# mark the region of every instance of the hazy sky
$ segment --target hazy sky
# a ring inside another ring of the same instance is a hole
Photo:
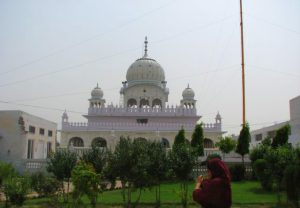
[[[21,110],[60,123],[64,108],[68,111],[70,121],[86,121],[81,115],[87,113],[91,90],[99,83],[107,103],[119,104],[120,100],[119,90],[126,79],[127,69],[135,60],[143,55],[143,38],[148,35],[148,55],[159,62],[164,69],[168,88],[170,89],[169,104],[179,105],[182,93],[188,83],[196,94],[198,114],[202,116],[202,121],[206,123],[213,122],[218,110],[223,118],[223,129],[229,133],[238,133],[242,119],[240,33],[239,0],[153,0],[149,1],[139,0],[112,0],[108,1],[94,0],[0,0],[0,110]],[[244,20],[246,95],[246,118],[252,130],[289,119],[289,100],[300,95],[300,0],[243,0]]]

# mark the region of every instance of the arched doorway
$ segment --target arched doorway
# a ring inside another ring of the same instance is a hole
[[[106,148],[107,147],[107,143],[105,139],[101,137],[96,137],[98,138],[94,138],[92,142],[91,146],[96,147]]]
[[[161,143],[162,147],[166,148],[170,148],[170,146],[169,142],[166,138],[162,138],[161,141]]]
[[[78,147],[83,147],[84,145],[83,139],[79,137],[72,137],[69,141],[69,146]]]
[[[204,144],[204,148],[214,148],[214,144],[212,140],[208,138],[205,138],[203,142]]]

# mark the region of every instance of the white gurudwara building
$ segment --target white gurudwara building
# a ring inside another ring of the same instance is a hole
[[[174,141],[175,136],[181,128],[184,128],[186,139],[191,140],[192,134],[197,123],[201,117],[197,113],[195,95],[194,91],[188,86],[182,93],[182,98],[179,105],[174,106],[167,105],[169,92],[163,68],[156,60],[148,56],[147,45],[147,37],[145,40],[145,52],[143,57],[138,59],[127,68],[126,81],[122,82],[122,86],[120,90],[122,105],[106,105],[102,89],[97,85],[91,92],[91,96],[89,103],[88,113],[83,116],[87,119],[87,123],[69,122],[68,112],[64,112],[62,119],[61,139],[60,148],[73,148],[79,151],[95,145],[102,147],[114,148],[121,136],[127,137],[160,141],[166,148],[170,148]],[[223,133],[222,128],[222,121],[219,112],[215,118],[215,124],[203,124],[204,134],[204,148],[214,148],[214,144]]]

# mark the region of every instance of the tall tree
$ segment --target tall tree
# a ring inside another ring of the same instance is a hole
[[[191,145],[195,150],[197,156],[203,156],[204,154],[203,139],[204,141],[203,131],[202,122],[201,124],[197,124],[195,127],[194,131],[192,135]]]
[[[57,180],[61,182],[62,191],[63,191],[64,200],[68,202],[68,193],[65,197],[64,187],[63,183],[66,178],[67,182],[67,192],[69,192],[69,186],[71,175],[71,173],[76,164],[77,160],[77,156],[75,152],[72,152],[67,150],[65,151],[58,151],[51,155],[47,165],[47,171],[53,173],[57,179]]]
[[[239,135],[237,145],[236,152],[242,156],[242,162],[244,166],[244,156],[249,153],[249,146],[251,139],[250,131],[248,123],[246,123],[242,128]]]
[[[231,152],[231,151],[235,149],[236,145],[236,141],[231,138],[233,137],[228,137],[228,136],[224,138],[220,138],[220,141],[217,142],[216,145],[221,150],[223,154],[223,159],[225,158],[225,154],[227,154]]]
[[[278,148],[276,147],[282,146],[288,143],[288,138],[291,132],[291,128],[289,124],[287,124],[277,130],[276,133],[275,137],[273,138],[272,147],[274,148]]]

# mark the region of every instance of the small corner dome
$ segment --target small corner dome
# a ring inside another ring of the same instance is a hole
[[[91,94],[92,98],[98,98],[102,99],[103,96],[103,92],[101,88],[100,89],[97,83],[97,86],[92,90]]]
[[[190,88],[188,84],[188,87],[183,91],[182,95],[184,99],[194,99],[195,94],[193,90],[193,89]]]

